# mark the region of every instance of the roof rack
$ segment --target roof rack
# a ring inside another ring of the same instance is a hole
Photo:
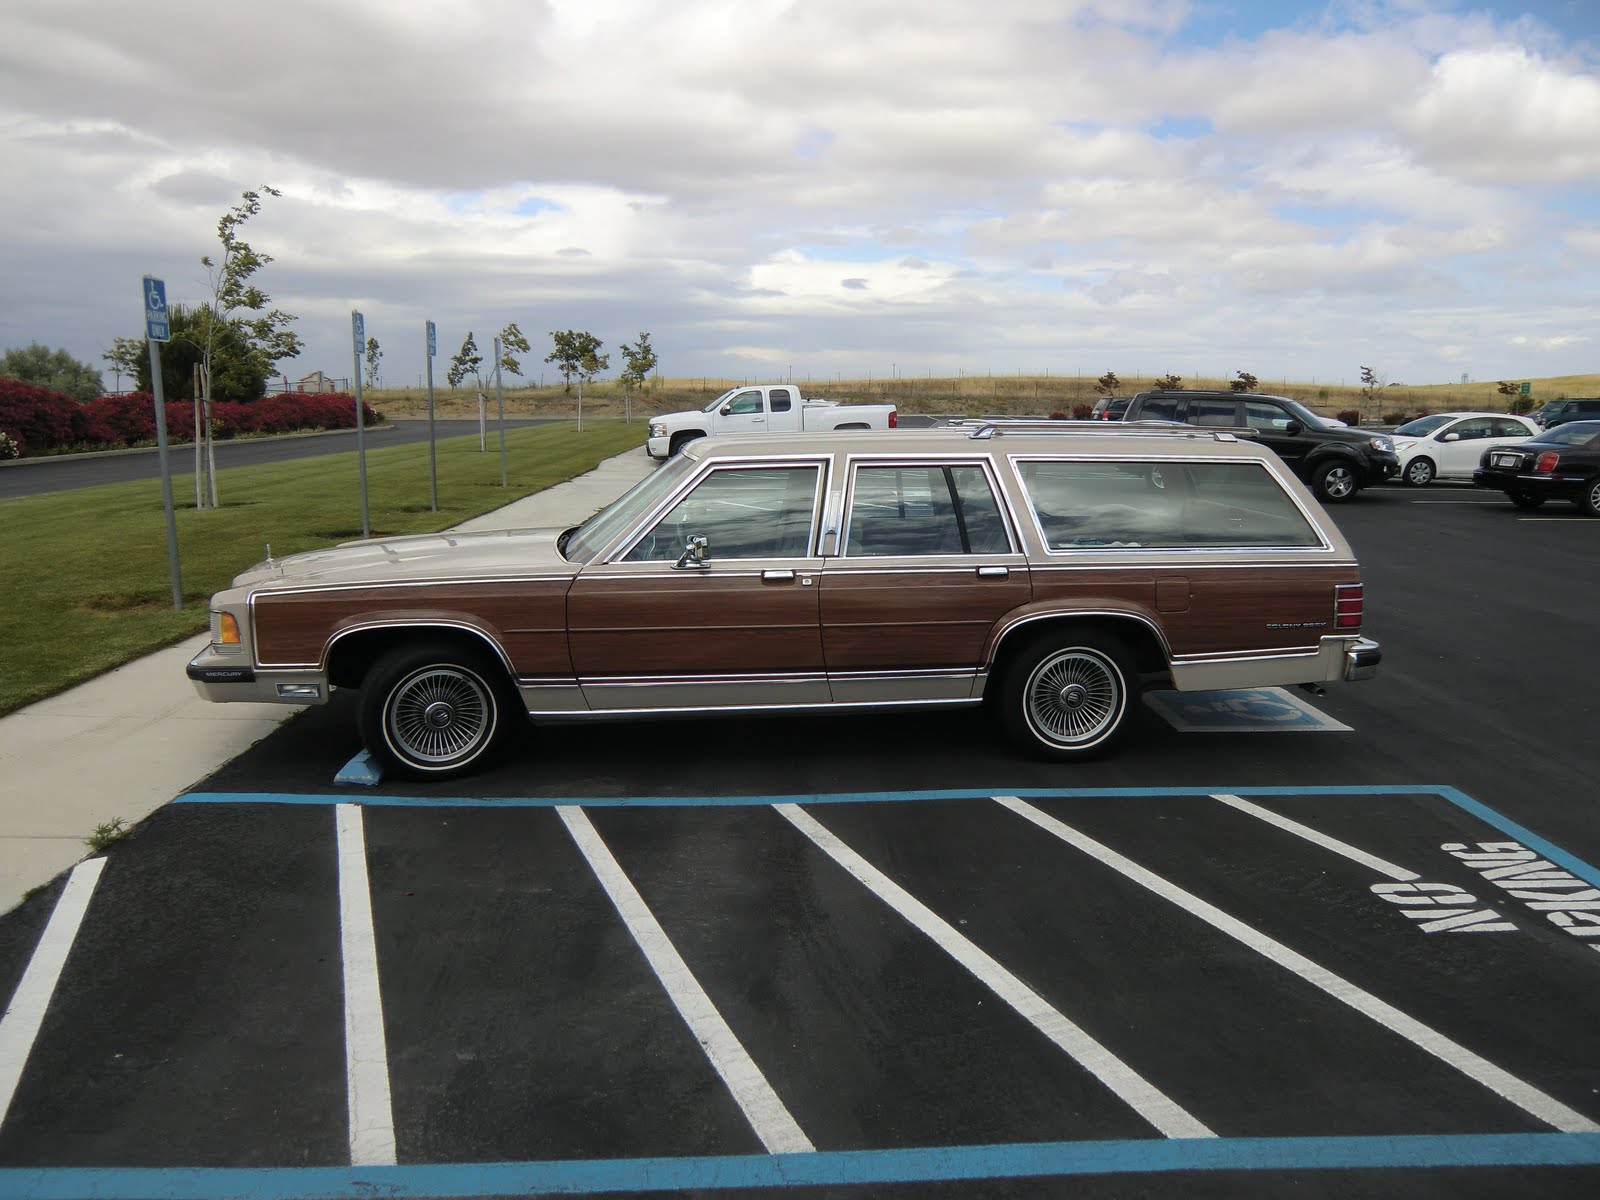
[[[1161,421],[1110,422],[1089,420],[1073,421],[1057,419],[1007,418],[983,419],[955,418],[938,427],[969,430],[971,439],[984,440],[1009,433],[1044,433],[1078,436],[1107,436],[1111,435],[1196,439],[1224,442],[1253,438],[1256,432],[1249,428],[1198,427],[1177,422]]]

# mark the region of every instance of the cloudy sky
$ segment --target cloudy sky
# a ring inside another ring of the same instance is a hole
[[[0,27],[0,349],[39,341],[97,364],[114,337],[141,335],[140,275],[163,276],[172,300],[202,300],[217,218],[249,187],[276,186],[244,236],[276,260],[256,277],[307,344],[285,373],[351,374],[349,312],[359,308],[382,347],[385,383],[415,385],[423,370],[423,319],[439,324],[438,381],[469,328],[483,347],[509,321],[529,335],[536,378],[553,329],[589,329],[612,351],[648,330],[666,375],[815,379],[969,373],[1168,373],[1354,383],[1363,363],[1394,383],[1536,377],[1600,369],[1600,0],[432,0],[284,0],[254,5],[176,0],[4,0]]]

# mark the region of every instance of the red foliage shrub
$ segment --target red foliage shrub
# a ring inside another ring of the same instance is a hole
[[[1076,404],[1073,408],[1073,418],[1079,420],[1086,420],[1091,418],[1093,414],[1092,406],[1088,404]]]
[[[106,397],[81,404],[66,396],[14,380],[0,379],[0,429],[13,437],[22,456],[73,446],[124,446],[155,441],[156,434],[153,398],[148,392]],[[347,393],[274,396],[251,402],[217,402],[212,405],[213,431],[217,438],[304,430],[353,428],[355,424],[354,398]],[[194,434],[194,413],[192,401],[170,401],[165,404],[168,435],[174,441],[192,441]],[[378,416],[369,405],[363,405],[364,422],[374,424]]]
[[[1361,420],[1359,411],[1354,409],[1339,411],[1336,416],[1338,420],[1349,426],[1355,427],[1359,427]]]

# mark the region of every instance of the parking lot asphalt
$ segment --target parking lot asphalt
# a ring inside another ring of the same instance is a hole
[[[1529,516],[1467,488],[1391,489],[1334,510],[1364,564],[1369,632],[1386,647],[1380,677],[1306,700],[1323,723],[1281,721],[1273,698],[1221,700],[1212,709],[1268,716],[1242,732],[1187,732],[1149,705],[1111,758],[1068,766],[1017,760],[977,714],[669,722],[529,731],[493,769],[451,786],[336,787],[332,777],[356,749],[347,702],[305,712],[154,814],[79,878],[63,877],[0,922],[0,982],[18,1010],[56,912],[81,906],[82,922],[55,951],[62,972],[20,1057],[0,1029],[0,1074],[14,1066],[14,1095],[0,1125],[0,1195],[761,1194],[784,1187],[825,1196],[1419,1196],[1592,1195],[1600,1181],[1600,1034],[1593,1022],[1600,906],[1591,666],[1600,525],[1558,509]]]

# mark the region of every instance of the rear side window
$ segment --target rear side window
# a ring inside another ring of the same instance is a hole
[[[790,411],[792,404],[792,393],[790,389],[784,388],[776,388],[769,392],[770,407],[773,412],[785,412]]]
[[[1179,401],[1177,395],[1152,395],[1140,401],[1134,419],[1145,420],[1175,420]]]
[[[1276,478],[1259,462],[1194,461],[1190,462],[1033,460],[1017,462],[1017,470],[1042,535],[1051,551],[1116,548],[1315,548],[1326,544]]]
[[[1010,552],[1011,542],[987,473],[976,464],[861,464],[856,467],[852,487],[845,547],[846,555],[858,557],[909,555],[991,554]]]

